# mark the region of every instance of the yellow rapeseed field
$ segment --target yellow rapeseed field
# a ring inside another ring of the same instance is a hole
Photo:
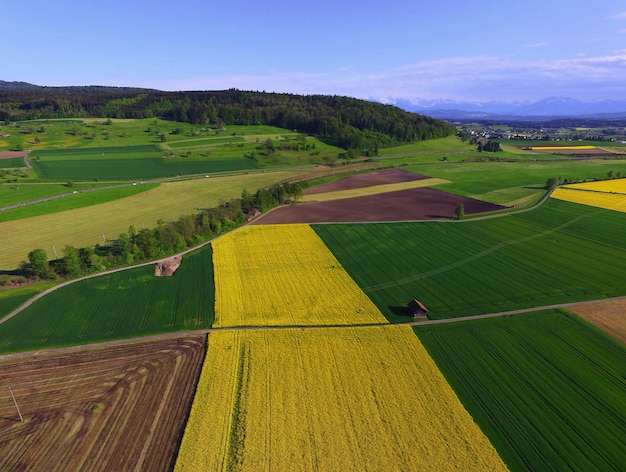
[[[588,191],[571,188],[562,187],[555,190],[550,197],[554,198],[580,204],[622,212],[626,212],[626,194],[622,193],[609,193],[598,191]]]
[[[175,471],[224,470],[260,471],[394,470],[415,471],[481,470],[498,471],[507,469],[493,447],[460,402],[410,327],[389,325],[382,327],[275,329],[214,332],[210,334],[206,359],[175,467]]]
[[[360,289],[314,231],[307,225],[264,225],[244,227],[220,238],[213,243],[213,258],[215,278],[215,327],[253,326],[343,325],[386,322],[385,318],[371,301]]]
[[[578,146],[532,146],[532,150],[539,151],[543,151],[574,150],[585,150],[596,149],[596,146],[590,145],[582,145]]]
[[[571,184],[564,187],[564,188],[571,189],[585,190],[608,193],[619,193],[626,194],[626,178],[621,178],[619,179],[615,179],[583,183],[575,184]]]

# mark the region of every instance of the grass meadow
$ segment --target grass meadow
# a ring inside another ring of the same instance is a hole
[[[430,318],[450,318],[625,295],[626,289],[623,283],[623,267],[614,262],[626,258],[626,243],[621,235],[626,231],[626,221],[620,213],[569,204],[570,218],[550,220],[550,215],[557,211],[550,200],[540,208],[517,217],[512,215],[480,221],[403,223],[392,224],[314,225],[315,229],[346,270],[391,322],[406,321],[406,304],[415,297],[428,306]],[[597,228],[586,232],[585,227]]]
[[[511,471],[541,470],[620,470],[626,460],[626,454],[623,445],[626,410],[624,403],[626,346],[562,309],[507,317],[470,321],[451,324],[414,327],[416,333],[474,419],[489,438]]]
[[[0,352],[11,352],[71,345],[80,345],[116,339],[130,338],[160,333],[205,328],[210,327],[213,321],[214,289],[210,246],[183,257],[182,263],[173,277],[154,277],[154,265],[149,265],[90,278],[59,288],[31,305],[18,315],[0,325]],[[17,301],[11,298],[3,304],[0,297],[0,308],[8,308]]]
[[[16,268],[21,262],[27,260],[28,253],[35,248],[41,248],[47,251],[49,259],[54,259],[54,248],[61,258],[64,245],[79,247],[91,246],[116,238],[133,226],[137,229],[156,227],[158,220],[170,221],[175,220],[184,215],[196,214],[199,208],[208,208],[217,206],[221,201],[227,201],[240,196],[243,189],[256,189],[296,175],[295,170],[281,172],[263,173],[163,183],[151,190],[128,197],[86,207],[17,220],[0,223],[0,270],[8,270]]]
[[[21,184],[18,191],[4,191],[0,186],[0,191],[3,196],[8,194],[13,197],[24,189],[30,194],[39,193],[38,198],[49,198],[60,195],[65,195],[35,204],[22,206],[0,212],[0,222],[10,221],[50,214],[101,204],[126,198],[157,188],[159,184],[146,184],[135,186],[129,185],[95,189],[78,185],[70,187],[57,185],[52,185],[50,189],[42,188],[47,186],[38,185],[36,189],[26,184]],[[52,195],[42,196],[46,189]],[[60,193],[52,193],[60,190],[59,186],[64,190]],[[24,193],[20,193],[20,197],[24,199]],[[30,190],[38,190],[38,192],[28,192]]]

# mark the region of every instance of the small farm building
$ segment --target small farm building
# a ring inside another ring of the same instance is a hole
[[[409,302],[407,306],[408,310],[408,314],[414,318],[423,318],[427,317],[428,310],[425,305],[418,300],[414,299]]]

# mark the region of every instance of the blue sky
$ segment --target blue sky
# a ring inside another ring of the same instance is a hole
[[[3,45],[0,49],[0,80],[29,82],[39,85],[105,85],[146,87],[164,90],[218,90],[232,88],[308,94],[332,94],[366,98],[405,98],[416,102],[422,100],[501,101],[534,101],[548,97],[567,97],[581,100],[626,99],[626,3],[622,0],[541,0],[507,1],[337,0],[256,2],[239,0],[216,1],[188,0],[169,1],[105,0],[95,2],[80,0],[32,0],[5,2],[1,9]]]

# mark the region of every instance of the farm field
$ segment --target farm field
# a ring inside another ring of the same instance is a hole
[[[611,193],[599,191],[588,191],[578,188],[570,189],[566,187],[559,187],[551,194],[551,198],[553,198],[575,203],[622,212],[626,212],[626,194],[620,193]]]
[[[436,185],[441,185],[449,182],[442,179],[430,178],[426,178],[407,182],[391,183],[387,184],[375,185],[359,188],[311,194],[305,194],[301,200],[303,202],[321,202],[373,195],[377,195],[405,190],[428,187]]]
[[[52,195],[36,198],[45,198],[49,200],[0,211],[0,222],[10,221],[44,215],[92,206],[133,196],[146,191],[156,188],[159,184],[146,184],[138,186],[129,185],[97,190],[80,186],[65,187],[62,193],[52,193],[59,187],[53,185],[51,189],[41,189],[42,185],[37,189],[29,188],[29,184],[22,184],[19,191],[26,188],[28,194],[37,193],[41,195],[43,190],[48,190]],[[0,193],[3,197],[7,195],[0,186]],[[9,189],[9,193],[18,193]],[[24,199],[23,192],[19,198]]]
[[[269,470],[273,471],[314,470],[507,470],[494,449],[459,401],[417,338],[409,327],[388,326],[375,328],[343,328],[213,332],[209,334],[207,355],[174,471],[223,470]]]
[[[64,245],[69,244],[77,247],[92,246],[103,241],[103,235],[109,241],[128,231],[129,227],[133,225],[136,229],[156,227],[158,220],[170,221],[184,215],[196,214],[199,208],[208,208],[217,206],[222,199],[226,201],[240,196],[244,188],[258,188],[297,175],[297,171],[274,172],[164,183],[151,190],[126,198],[68,211],[12,221],[0,223],[0,270],[15,269],[21,262],[27,260],[28,252],[35,248],[43,248],[52,260],[55,246],[60,256]],[[41,228],[47,228],[43,234]]]
[[[52,287],[54,284],[49,283],[47,284],[39,284],[16,288],[0,290],[0,320],[6,315],[16,309],[28,300],[39,293]]]
[[[545,185],[548,178],[561,176],[572,181],[582,179],[605,179],[609,172],[626,174],[626,161],[618,160],[595,159],[582,161],[548,161],[508,162],[476,162],[456,163],[452,162],[403,166],[403,169],[427,176],[445,179],[451,182],[437,189],[501,205],[521,207],[536,201],[545,194]]]
[[[626,347],[566,311],[555,310],[459,323],[414,327],[418,336],[468,410],[489,438],[511,471],[540,470],[621,470],[626,458],[623,443],[626,408],[624,402]]]
[[[215,278],[215,327],[250,326],[286,326],[341,325],[375,323],[384,323],[385,319],[344,270],[322,241],[308,225],[266,225],[241,228],[219,238],[212,243]]]
[[[88,181],[96,180],[140,180],[196,174],[240,171],[258,169],[255,162],[240,155],[228,158],[182,159],[165,158],[163,149],[155,145],[137,145],[132,146],[85,148],[77,148],[35,151],[31,153],[30,158],[33,167],[42,178],[46,179]]]
[[[60,288],[38,300],[17,315],[0,324],[0,353],[67,346],[138,337],[153,334],[208,328],[213,321],[214,294],[210,247],[206,247],[196,252],[183,256],[181,265],[173,277],[155,277],[153,264],[82,280]]]
[[[42,470],[61,472],[83,470],[138,470],[171,471],[204,356],[205,344],[202,336],[187,336],[148,342],[123,343],[114,346],[66,351],[59,353],[43,353],[0,357],[0,379],[3,389],[0,399],[0,471]],[[22,424],[6,386],[10,384],[24,420]]]
[[[563,188],[573,189],[593,191],[597,192],[626,194],[626,178],[620,178],[618,179],[607,180],[595,182],[590,182],[575,184],[569,184]]]
[[[334,200],[306,203],[280,207],[254,221],[254,225],[306,223],[325,223],[340,222],[344,223],[359,222],[382,222],[450,219],[454,217],[457,206],[463,203],[465,215],[469,215],[505,209],[504,207],[426,187],[417,187],[412,189]]]
[[[596,302],[574,306],[569,308],[569,310],[605,332],[609,334],[622,343],[626,345],[626,300],[621,299],[619,300],[611,300]]]
[[[591,211],[582,206],[563,222],[540,217],[553,214],[551,200],[541,208],[522,214],[480,221],[405,223],[388,224],[314,225],[314,229],[350,275],[391,322],[406,322],[406,304],[415,297],[423,302],[430,311],[431,318],[450,318],[610,297],[626,294],[622,279],[623,267],[614,263],[626,257],[626,248],[623,233],[626,222],[619,213],[600,210]],[[606,226],[586,232],[585,228],[600,221]]]

